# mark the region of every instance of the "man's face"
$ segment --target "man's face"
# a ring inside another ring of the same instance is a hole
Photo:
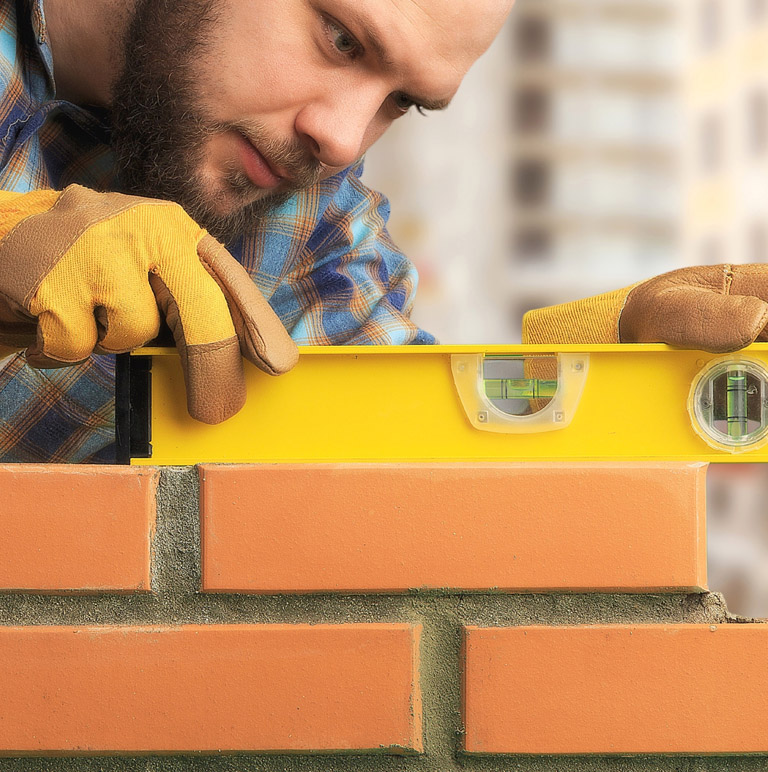
[[[251,222],[293,193],[335,173],[357,161],[394,120],[415,109],[441,109],[450,101],[469,67],[490,43],[515,0],[138,0],[126,41],[125,66],[113,90],[114,141],[123,185],[126,191],[178,201],[202,224],[223,240],[240,232]]]

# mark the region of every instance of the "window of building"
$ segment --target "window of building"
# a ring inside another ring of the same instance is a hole
[[[723,123],[720,115],[716,113],[711,113],[702,117],[699,129],[700,134],[699,141],[700,163],[702,169],[707,172],[713,172],[721,167],[723,160],[723,152],[724,138]]]
[[[537,16],[520,16],[515,27],[515,46],[518,58],[521,62],[530,63],[539,63],[550,59],[552,48],[552,29],[549,19]]]
[[[551,233],[547,230],[542,228],[526,227],[517,232],[514,242],[514,256],[517,263],[540,263],[549,260],[552,256],[552,240]]]
[[[543,133],[548,131],[551,117],[550,94],[542,89],[534,88],[527,88],[519,90],[515,97],[515,124],[519,132],[526,134]]]
[[[750,235],[749,244],[750,262],[759,263],[768,263],[768,220],[765,222],[757,223],[752,227]]]
[[[550,168],[546,162],[538,160],[525,160],[517,163],[514,172],[514,189],[516,200],[521,204],[529,206],[540,206],[545,204],[549,198],[550,182]]]
[[[759,21],[768,18],[768,0],[747,0],[747,16],[749,21]]]
[[[749,135],[748,139],[750,151],[757,155],[763,155],[768,149],[768,92],[764,91],[760,91],[751,95],[748,102],[748,129]]]
[[[702,49],[709,50],[716,47],[721,41],[723,34],[723,17],[721,0],[700,0],[699,7],[699,30],[700,42]]]

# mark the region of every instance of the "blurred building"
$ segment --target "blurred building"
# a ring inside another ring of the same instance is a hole
[[[722,263],[768,262],[768,0],[681,0],[683,37],[685,44],[682,90],[685,138],[682,155],[684,198],[681,219],[683,226],[683,261],[689,265]],[[768,468],[764,465],[711,466],[708,476],[708,537],[710,586],[724,593],[731,611],[750,616],[768,616]]]
[[[393,198],[392,235],[419,266],[424,281],[416,317],[446,342],[518,341],[522,313],[528,309],[612,289],[679,265],[678,243],[681,194],[679,171],[681,108],[679,96],[682,51],[677,0],[518,0],[507,25],[487,56],[474,67],[447,114],[401,121],[369,154],[367,180]]]
[[[392,202],[390,229],[393,238],[419,268],[420,282],[414,318],[444,343],[507,342],[514,339],[508,308],[509,287],[499,281],[507,267],[510,248],[507,227],[512,212],[508,185],[510,113],[509,104],[510,32],[505,28],[486,55],[473,66],[448,110],[423,117],[413,111],[397,121],[367,154],[364,178],[368,185],[386,194]]]
[[[678,247],[680,197],[679,150],[681,140],[679,91],[681,46],[678,32],[679,14],[675,0],[518,0],[512,31],[510,81],[511,98],[510,165],[513,209],[508,283],[512,316],[519,319],[525,310],[620,287],[674,266]]]
[[[403,118],[368,154],[366,181],[392,198],[392,236],[419,267],[422,279],[414,318],[446,343],[519,342],[520,319],[527,309],[592,295],[681,266],[725,262],[768,262],[768,0],[518,0],[509,21],[489,52],[473,69],[446,113]],[[768,617],[768,465],[713,465],[709,472],[708,537],[710,588],[724,593],[731,612]]]
[[[726,262],[768,262],[768,0],[697,0],[693,2],[681,2],[685,47],[683,90],[686,141],[682,158],[684,171],[684,260],[690,265]]]
[[[768,506],[768,466],[761,464],[725,464],[710,466],[707,475],[707,519],[708,575],[709,586],[714,590],[723,593],[731,612],[745,616],[768,617]]]

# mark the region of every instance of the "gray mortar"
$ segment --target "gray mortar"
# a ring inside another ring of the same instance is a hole
[[[199,489],[197,470],[189,468],[165,468],[160,475],[157,528],[153,546],[152,593],[127,595],[63,596],[0,593],[0,625],[82,624],[280,623],[338,623],[403,622],[423,624],[420,678],[424,700],[425,755],[415,756],[332,754],[235,754],[224,756],[185,756],[22,758],[0,758],[0,772],[329,772],[450,772],[454,770],[543,772],[766,772],[768,756],[681,757],[469,756],[462,754],[460,675],[461,628],[465,625],[498,626],[533,624],[560,625],[610,623],[736,623],[753,621],[730,615],[720,594],[488,594],[422,590],[402,595],[313,595],[267,596],[200,593],[200,558]]]

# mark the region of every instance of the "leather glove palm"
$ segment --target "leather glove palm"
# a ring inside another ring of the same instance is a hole
[[[629,343],[658,342],[719,353],[737,350],[757,340],[768,341],[768,265],[733,265],[729,264],[678,269],[624,289],[582,300],[529,312],[523,319],[523,342],[540,344],[595,343]]]
[[[34,367],[59,367],[83,361],[92,353],[122,353],[141,346],[158,334],[162,313],[172,331],[181,357],[187,389],[188,410],[195,419],[216,424],[237,412],[246,399],[241,353],[264,371],[275,374],[289,370],[297,360],[297,349],[279,320],[248,275],[224,247],[199,226],[175,203],[111,193],[99,193],[74,185],[61,192],[45,190],[26,194],[2,193],[0,197],[0,343],[17,349],[27,347],[27,360]]]

